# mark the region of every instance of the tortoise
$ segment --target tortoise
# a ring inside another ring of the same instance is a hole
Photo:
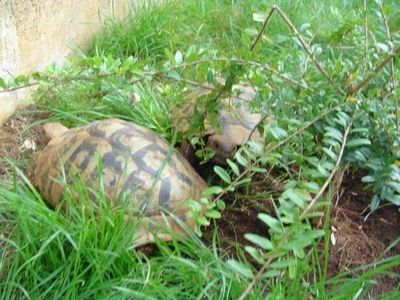
[[[248,140],[252,140],[263,143],[263,137],[257,129],[257,126],[261,123],[267,126],[270,122],[270,118],[264,118],[261,113],[257,113],[251,112],[249,105],[256,95],[256,90],[251,86],[240,83],[232,86],[232,91],[238,91],[238,94],[219,100],[217,111],[217,122],[219,128],[215,128],[206,116],[204,123],[206,142],[207,146],[213,150],[215,154],[211,161],[221,165],[226,165],[226,159],[232,158],[237,149],[245,144]],[[183,107],[173,110],[172,115],[172,119],[176,128],[181,132],[185,133],[189,130],[191,120],[194,114],[195,104],[199,97],[209,94],[211,91],[206,84],[204,88],[200,88],[189,94],[185,100],[189,100]]]
[[[169,146],[167,141],[153,131],[133,123],[116,119],[109,119],[93,122],[81,127],[69,129],[58,123],[48,123],[43,126],[44,130],[50,141],[42,151],[37,154],[34,169],[34,183],[50,206],[56,207],[63,202],[64,184],[58,179],[66,173],[68,179],[78,175],[85,185],[93,189],[98,187],[99,177],[101,176],[106,197],[117,205],[124,199],[128,201],[129,205],[137,208],[137,212],[141,212],[143,218],[133,238],[134,247],[140,246],[154,242],[157,237],[167,241],[171,240],[171,235],[160,232],[153,234],[157,226],[167,226],[178,235],[184,236],[186,233],[177,222],[177,218],[184,222],[190,227],[194,226],[194,221],[186,217],[186,213],[190,210],[188,199],[199,201],[202,191],[208,186],[205,182],[196,172],[180,152]],[[98,167],[100,161],[102,168]]]

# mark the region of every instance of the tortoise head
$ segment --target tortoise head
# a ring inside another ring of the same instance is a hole
[[[239,145],[234,142],[228,137],[224,135],[220,134],[213,134],[215,135],[210,135],[207,140],[207,146],[211,148],[215,153],[215,155],[212,159],[212,161],[218,164],[222,165],[226,165],[226,159],[231,158],[233,157],[239,146]]]
[[[69,130],[69,129],[64,126],[60,123],[56,123],[52,122],[53,123],[47,123],[43,125],[43,129],[47,138],[51,139],[59,137],[64,133]]]

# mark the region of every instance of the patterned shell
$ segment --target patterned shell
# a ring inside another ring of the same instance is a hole
[[[88,186],[92,188],[98,187],[100,169],[106,196],[116,204],[123,197],[138,208],[146,216],[150,216],[154,220],[162,220],[160,207],[173,213],[186,222],[185,215],[189,208],[185,201],[190,197],[199,201],[202,190],[206,188],[206,184],[190,165],[180,152],[171,147],[165,140],[152,131],[135,124],[115,119],[109,119],[66,131],[59,137],[53,138],[42,152],[38,155],[34,174],[35,178],[35,183],[47,201],[54,207],[61,203],[63,191],[63,186],[59,181],[64,171],[68,176],[77,175]],[[145,243],[150,238],[146,236]]]

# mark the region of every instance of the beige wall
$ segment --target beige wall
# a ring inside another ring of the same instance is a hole
[[[129,11],[129,6],[139,2],[138,0],[0,0],[0,77],[6,77],[26,73],[34,69],[41,69],[52,62],[61,63],[72,53],[71,48],[78,46],[83,47],[94,34],[101,29],[101,20],[111,17],[123,18]]]
[[[0,77],[5,78],[28,73],[34,70],[41,70],[52,63],[61,64],[73,53],[73,48],[79,48],[84,49],[95,33],[99,32],[103,21],[109,17],[121,19],[127,15],[132,7],[147,0],[0,0]],[[0,127],[13,112],[20,103],[28,99],[32,89],[22,89],[0,94]]]

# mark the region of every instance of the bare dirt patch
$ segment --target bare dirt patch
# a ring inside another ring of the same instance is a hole
[[[344,178],[342,188],[342,195],[338,203],[333,210],[331,224],[336,231],[334,235],[336,239],[336,244],[331,246],[329,266],[329,273],[331,276],[337,274],[341,271],[347,271],[356,267],[372,263],[380,259],[400,254],[400,243],[397,244],[384,255],[385,249],[396,239],[400,236],[400,214],[397,208],[393,206],[384,206],[368,216],[370,212],[368,206],[372,197],[372,193],[365,190],[361,179],[362,175],[358,173],[354,173],[348,172]],[[378,283],[374,286],[371,292],[373,296],[382,295],[390,291],[400,284],[400,280],[388,276],[384,276],[378,279]],[[400,266],[392,271],[400,273]]]
[[[29,161],[34,153],[35,152],[43,148],[46,142],[47,142],[43,131],[40,126],[34,125],[46,116],[37,112],[37,107],[32,105],[24,108],[19,111],[13,116],[0,128],[0,182],[4,183],[9,182],[12,177],[14,170],[14,165],[26,171],[29,165]]]
[[[339,201],[334,206],[332,211],[331,226],[335,230],[334,234],[336,241],[335,245],[330,244],[330,252],[328,270],[328,275],[333,276],[343,271],[348,271],[352,269],[372,263],[384,258],[400,254],[400,243],[384,254],[385,250],[396,238],[400,237],[400,214],[395,206],[388,206],[381,208],[366,218],[369,212],[368,206],[373,193],[364,189],[364,185],[361,181],[362,175],[358,173],[347,172],[343,178]],[[247,233],[254,233],[265,237],[268,233],[268,229],[257,217],[257,213],[273,211],[270,201],[266,198],[255,207],[254,202],[238,201],[238,203],[230,203],[220,219],[212,226],[205,231],[205,238],[210,242],[213,231],[217,230],[222,249],[229,255],[239,255],[237,243],[243,246],[251,244],[243,237]],[[369,291],[371,296],[375,297],[388,293],[400,284],[400,280],[389,276],[379,277],[375,286]],[[275,184],[270,183],[263,186],[266,191],[277,192],[280,188]],[[392,271],[400,273],[400,266]]]

